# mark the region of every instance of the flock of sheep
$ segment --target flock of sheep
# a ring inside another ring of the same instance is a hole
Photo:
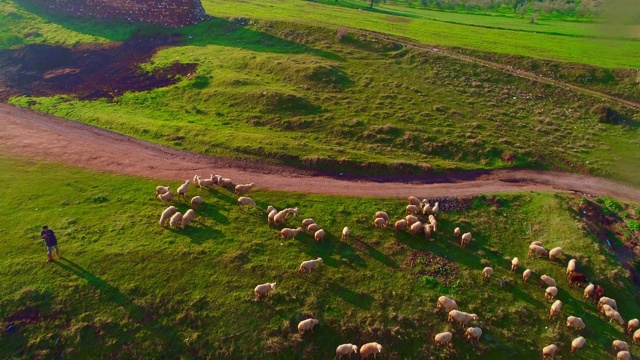
[[[394,227],[395,231],[408,230],[413,237],[422,232],[427,240],[438,230],[436,217],[440,211],[438,201],[432,206],[426,199],[420,200],[413,196],[409,196],[406,208],[406,217],[395,222]],[[465,328],[469,323],[480,320],[477,315],[459,311],[457,303],[452,299],[441,295],[436,302],[436,309],[448,312],[448,322],[459,323],[464,330],[463,337],[469,341],[479,341],[482,334],[482,328],[472,326]],[[194,183],[200,187],[211,188],[215,185],[233,189],[237,195],[245,195],[254,187],[255,183],[234,185],[232,181],[219,175],[212,175],[208,179],[195,175],[193,180],[188,180],[177,189],[178,197],[186,198],[186,193],[190,184]],[[609,318],[611,322],[615,321],[624,326],[624,321],[617,309],[616,300],[603,296],[604,288],[589,283],[584,289],[584,298],[597,300],[599,311]],[[174,206],[170,206],[162,212],[159,224],[164,227],[168,221],[169,226],[185,228],[195,216],[195,209],[203,203],[201,196],[194,196],[190,201],[192,208],[181,214]],[[283,240],[292,239],[302,231],[312,234],[317,242],[323,241],[327,233],[311,218],[302,220],[301,227],[280,229],[280,236]],[[270,205],[267,209],[267,223],[277,227],[283,225],[287,215],[297,216],[298,208],[289,208],[279,211]],[[546,250],[540,241],[533,241],[529,247],[529,258],[536,255],[547,257],[552,262],[564,253],[561,247]],[[587,284],[586,276],[576,272],[577,262],[574,258],[568,261],[566,273],[569,277],[569,286]],[[548,286],[545,290],[545,300],[554,300],[558,292],[556,280],[547,275],[541,275],[539,284]],[[616,360],[631,360],[628,344],[621,340],[615,340],[612,347],[617,353]],[[254,289],[255,299],[259,300],[266,295],[270,297],[276,289],[276,282],[257,285]],[[375,341],[360,346],[360,354],[363,359],[382,352],[382,346]],[[633,343],[640,343],[640,320],[633,319],[628,322],[626,331],[633,336]],[[297,272],[311,272],[317,269],[323,260],[319,258],[301,262]],[[386,228],[390,222],[388,214],[379,210],[374,216],[373,226],[377,228]],[[358,346],[351,344],[342,344],[335,349],[337,358],[354,353],[358,354]],[[173,201],[173,193],[168,186],[157,186],[155,195],[164,202]],[[319,319],[309,318],[299,322],[298,328],[299,335],[311,330],[319,323]],[[452,333],[448,331],[439,333],[434,338],[434,343],[437,347],[449,344],[453,337]],[[460,238],[460,247],[466,247],[473,238],[470,232],[463,233],[457,226],[454,230],[454,238]],[[585,329],[585,323],[580,317],[568,316],[566,326],[579,331]],[[558,350],[558,345],[552,344],[542,348],[543,359],[553,358]],[[586,345],[586,339],[582,336],[578,336],[571,343],[571,354]],[[550,306],[549,319],[559,315],[562,307],[562,301],[557,300]],[[238,207],[250,206],[259,209],[250,197],[240,196],[237,201]],[[483,281],[490,279],[493,273],[492,267],[485,267],[481,273]],[[516,256],[511,262],[511,272],[516,272],[520,264],[519,260]],[[525,269],[522,276],[524,284],[532,276],[531,269]],[[346,241],[349,236],[349,227],[344,227],[341,240]],[[427,219],[423,224],[418,217],[420,213]]]

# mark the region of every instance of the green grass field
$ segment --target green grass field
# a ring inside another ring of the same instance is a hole
[[[0,159],[1,196],[7,205],[0,210],[5,246],[0,262],[0,321],[18,330],[0,334],[0,357],[162,358],[332,358],[337,344],[379,341],[384,347],[383,359],[452,358],[537,358],[542,347],[555,342],[564,356],[568,356],[570,342],[579,333],[564,326],[566,317],[573,314],[585,320],[587,345],[579,354],[584,359],[613,358],[609,344],[615,339],[631,340],[619,327],[596,315],[595,306],[582,300],[582,289],[570,288],[563,272],[569,257],[578,258],[578,269],[606,288],[606,295],[616,299],[623,318],[630,319],[640,312],[636,288],[630,283],[613,254],[589,229],[595,225],[579,215],[583,200],[569,195],[531,192],[481,197],[457,203],[456,209],[439,214],[438,232],[431,241],[386,229],[374,229],[371,223],[375,210],[386,210],[394,220],[404,216],[404,199],[363,199],[256,191],[251,194],[260,207],[299,207],[299,217],[286,219],[288,227],[296,227],[303,218],[312,217],[329,233],[326,241],[317,245],[308,234],[299,234],[295,240],[281,243],[276,229],[267,225],[265,215],[253,210],[239,210],[233,195],[225,190],[200,191],[191,187],[188,196],[201,195],[206,202],[191,226],[182,231],[158,227],[159,212],[167,206],[152,197],[154,186],[165,182],[90,172],[55,164],[4,158]],[[434,314],[436,298],[444,294],[456,299],[461,310],[479,314],[483,337],[478,345],[464,343],[460,328],[447,323],[445,313]],[[544,289],[537,285],[538,277],[546,272],[558,281],[563,308],[560,318],[547,319],[550,302],[544,300]],[[41,225],[47,224],[57,233],[63,259],[45,265],[45,248],[38,238]],[[562,246],[566,253],[559,262],[527,258],[528,243],[541,239],[547,248]],[[258,303],[252,300],[254,286],[264,282],[278,282],[274,296]],[[294,273],[301,261],[321,257],[324,261],[318,273],[302,275]],[[436,349],[431,340],[436,333],[448,330],[454,331],[453,349]],[[307,315],[321,320],[314,334],[297,335],[296,324]],[[474,233],[474,241],[463,250],[451,236],[455,226]],[[628,240],[629,231],[620,219],[611,226],[621,236],[609,235],[616,249]],[[637,220],[637,209],[605,199],[616,215]],[[483,283],[479,272],[485,265],[495,268],[493,280]],[[522,268],[514,275],[509,272],[511,256],[520,258]],[[524,268],[531,268],[535,275],[526,285],[519,281]],[[343,226],[350,226],[351,238],[343,242],[338,237]],[[504,289],[498,286],[497,278],[505,278],[508,284]],[[182,201],[174,203],[183,212],[189,207]],[[635,345],[631,352],[640,355]]]

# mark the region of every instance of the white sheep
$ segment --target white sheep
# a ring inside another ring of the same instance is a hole
[[[316,242],[321,242],[326,236],[326,232],[322,229],[318,229],[314,234],[314,238]]]
[[[435,216],[438,214],[439,210],[439,202],[435,202],[435,203],[431,210],[431,214]]]
[[[576,271],[576,259],[570,259],[568,263],[566,273],[567,275],[571,275],[572,273]]]
[[[433,231],[436,232],[437,230],[437,223],[436,219],[434,215],[429,215],[428,219],[429,225],[430,223],[433,227]]]
[[[444,332],[442,333],[436,334],[434,338],[434,343],[436,346],[445,345],[450,342],[453,336],[451,332]]]
[[[480,338],[482,334],[482,329],[478,327],[468,327],[464,335],[467,340],[474,340],[479,341]]]
[[[387,222],[389,222],[389,217],[387,213],[382,211],[377,211],[375,214],[375,218],[382,218]]]
[[[375,218],[374,223],[373,222],[374,227],[379,228],[381,227],[386,228],[388,221],[383,218]]]
[[[312,224],[311,224],[307,227],[306,232],[313,234],[315,234],[316,231],[320,230],[320,226],[314,223]]]
[[[542,241],[534,241],[529,245],[543,246],[542,243],[543,245]]]
[[[466,247],[472,239],[472,234],[469,232],[465,233],[461,236],[461,241],[460,246],[462,247]]]
[[[511,268],[511,272],[515,272],[517,269],[519,265],[519,259],[516,257],[512,259],[511,264],[512,264]]]
[[[214,182],[218,185],[222,187],[229,188],[233,187],[234,185],[232,180],[228,178],[223,178],[222,176],[218,175],[211,175],[211,179],[213,179],[215,178]]]
[[[245,206],[250,205],[257,209],[258,209],[254,201],[249,197],[239,197],[237,201],[238,206],[242,209]]]
[[[323,262],[322,258],[318,257],[317,259],[313,260],[304,261],[301,263],[299,268],[297,272],[306,272],[304,271],[312,272],[312,271],[317,269],[318,265]]]
[[[548,287],[545,291],[545,299],[552,300],[554,299],[558,292],[558,291],[557,287],[553,286],[554,287]]]
[[[157,196],[158,195],[167,193],[170,189],[170,186],[157,186],[155,190],[156,191],[155,195]]]
[[[183,229],[190,224],[190,223],[196,215],[194,210],[192,209],[188,209],[183,215],[181,222],[181,228]]]
[[[293,239],[299,232],[303,230],[300,226],[296,229],[288,228],[284,228],[280,231],[280,235],[282,239],[286,240]]]
[[[554,286],[553,287],[557,286],[556,283],[556,281],[552,278],[545,274],[540,277],[540,285],[546,284],[546,285],[550,287]]]
[[[431,214],[432,207],[431,206],[426,200],[422,210],[423,215],[427,215]]]
[[[409,213],[413,215],[417,214],[419,212],[419,208],[415,205],[407,205],[406,208],[406,213]]]
[[[396,221],[394,225],[394,228],[396,232],[400,230],[405,230],[407,227],[407,222],[405,219],[401,219],[401,220]]]
[[[638,328],[640,324],[640,320],[636,318],[628,321],[627,329],[627,333],[631,334],[632,333]]]
[[[203,202],[203,201],[202,197],[198,196],[194,196],[190,201],[192,209],[193,208],[198,208]]]
[[[278,213],[277,209],[276,209],[271,206],[270,205],[271,209],[270,210],[268,209],[269,212],[267,216],[268,218],[268,225],[274,222],[274,218],[277,213]]]
[[[440,296],[437,301],[437,309],[443,309],[447,312],[449,312],[452,310],[458,310],[458,306],[456,302],[452,299],[451,299],[446,296]]]
[[[581,336],[574,339],[571,344],[571,353],[573,353],[577,350],[583,347],[586,343],[586,341],[584,337]]]
[[[552,261],[558,256],[563,254],[563,249],[560,247],[555,247],[549,251],[549,260]]]
[[[298,330],[299,334],[305,334],[303,333],[310,330],[313,334],[313,329],[315,326],[319,324],[319,320],[311,318],[299,322],[298,326]]]
[[[361,359],[366,359],[369,355],[373,354],[374,355],[374,359],[376,358],[378,353],[381,353],[383,349],[381,345],[379,343],[375,342],[370,342],[372,343],[367,343],[365,344],[360,347],[360,351]]]
[[[186,194],[188,190],[189,184],[191,184],[191,180],[186,180],[185,183],[184,183],[178,187],[177,191],[178,197],[183,197],[181,198],[186,199]]]
[[[257,301],[258,300],[263,296],[266,295],[271,296],[271,291],[275,291],[276,289],[276,284],[275,282],[273,283],[268,283],[257,285],[254,290],[254,293]]]
[[[526,269],[523,273],[523,283],[527,283],[526,282],[530,277],[532,273],[532,271],[530,269]]]
[[[407,215],[405,218],[408,227],[409,225],[409,227],[413,224],[419,221],[418,217],[417,217],[413,215]]]
[[[454,238],[457,238],[461,236],[461,231],[460,227],[456,227],[454,230]]]
[[[617,304],[615,300],[611,298],[604,296],[600,298],[598,304],[598,309],[600,309],[606,304],[610,306],[615,310],[617,310]]]
[[[336,356],[338,360],[340,360],[343,355],[348,355],[350,360],[351,356],[352,353],[358,354],[358,348],[357,346],[350,343],[348,344],[343,344],[338,346],[336,350]]]
[[[582,319],[578,317],[573,316],[569,316],[567,319],[567,324],[566,322],[567,327],[572,327],[576,329],[577,330],[582,330],[586,327]]]
[[[342,231],[342,241],[344,241],[348,240],[349,234],[349,229],[348,227],[344,227]]]
[[[425,225],[424,224],[423,230],[425,235],[425,239],[427,239],[427,240],[431,237],[434,230],[433,229],[433,225],[429,224]]]
[[[619,351],[616,356],[616,360],[632,360],[632,357],[629,351]]]
[[[165,203],[168,202],[173,201],[173,199],[174,193],[170,190],[169,189],[166,193],[157,195],[157,197]]]
[[[408,205],[414,205],[418,207],[422,207],[423,205],[422,201],[421,201],[417,198],[413,196],[409,196],[408,199]]]
[[[489,280],[493,272],[493,269],[490,267],[485,267],[482,271],[482,275],[483,281],[485,280]]]
[[[417,222],[412,224],[410,228],[411,235],[414,236],[418,233],[423,231],[423,224],[419,221]]]
[[[614,309],[610,305],[606,304],[602,305],[602,310],[606,316],[610,319],[610,322],[617,321],[620,325],[624,325],[624,321],[619,312]]]
[[[301,226],[305,228],[312,224],[316,222],[315,221],[313,218],[306,218],[308,219],[304,219],[301,224],[303,225]]]
[[[252,181],[251,183],[247,184],[240,184],[235,186],[234,193],[238,194],[239,195],[243,195],[249,192],[255,185]]]
[[[172,215],[174,215],[177,211],[177,210],[175,206],[169,206],[169,207],[165,209],[162,213],[159,222],[159,226],[163,226],[168,222]]]
[[[592,297],[595,290],[595,285],[590,283],[590,284],[586,286],[584,292],[584,296],[585,300],[588,299],[590,299]]]
[[[169,224],[172,227],[177,227],[177,225],[181,222],[183,214],[179,212],[177,212],[172,215],[170,219]]]
[[[558,300],[556,300],[552,305],[550,309],[550,313],[549,318],[550,319],[556,315],[559,315],[563,304],[562,301]]]
[[[543,255],[541,256],[547,257],[548,255],[548,251],[541,246],[532,244],[532,245],[529,246],[529,257],[530,257],[534,254]]]
[[[472,321],[478,321],[479,317],[475,314],[471,314],[464,312],[456,310],[451,310],[448,315],[448,322],[457,322],[463,327],[465,327],[467,323],[471,322]]]
[[[552,358],[554,357],[558,349],[556,345],[552,344],[553,345],[549,345],[543,348],[543,359]]]
[[[612,347],[614,351],[628,351],[629,349],[628,345],[625,341],[619,340],[614,340],[612,343]]]
[[[211,188],[214,184],[213,175],[211,175],[211,178],[207,179],[206,178],[202,178],[198,175],[194,175],[193,182],[198,185],[201,190],[204,187]]]
[[[633,335],[633,340],[634,344],[638,344],[636,343],[640,342],[640,329],[639,329],[635,331]]]

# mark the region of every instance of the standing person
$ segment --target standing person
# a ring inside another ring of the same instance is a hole
[[[41,237],[44,241],[47,248],[47,258],[46,262],[50,262],[53,260],[52,253],[52,249],[55,248],[57,258],[60,258],[60,255],[56,237],[55,236],[54,232],[45,225],[42,228]]]

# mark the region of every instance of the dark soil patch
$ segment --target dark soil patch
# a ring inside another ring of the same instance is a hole
[[[435,279],[442,285],[450,286],[454,280],[456,280],[459,273],[459,269],[453,261],[444,257],[440,257],[429,252],[414,250],[405,262],[405,265],[411,267],[416,274],[423,276],[428,276]]]
[[[180,43],[181,36],[173,36],[135,37],[123,43],[83,45],[70,47],[35,44],[27,45],[20,48],[0,51],[0,88],[8,89],[0,94],[0,100],[5,100],[10,96],[21,95],[36,96],[75,95],[81,99],[114,98],[128,91],[144,91],[177,83],[179,75],[185,76],[195,71],[198,65],[175,63],[168,67],[149,73],[141,70],[140,65],[148,62],[159,49]]]
[[[21,308],[14,312],[8,315],[6,319],[8,323],[22,323],[26,324],[39,322],[41,319],[41,315],[37,308],[31,306],[27,306]]]

